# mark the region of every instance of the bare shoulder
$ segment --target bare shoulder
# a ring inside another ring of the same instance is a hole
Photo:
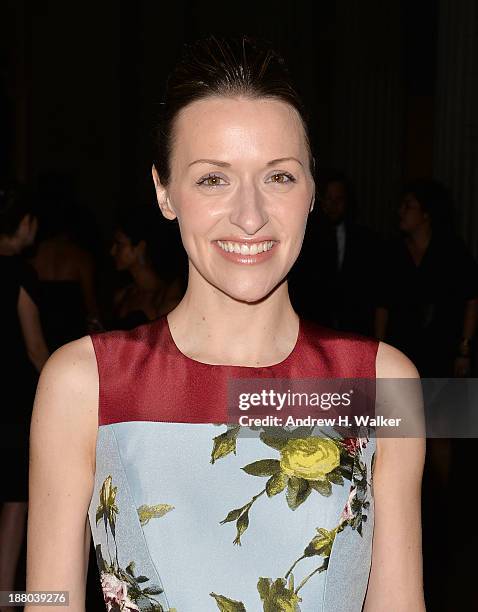
[[[73,432],[76,440],[88,454],[88,459],[93,459],[98,425],[98,398],[99,382],[96,358],[91,338],[89,335],[63,345],[50,356],[42,370],[39,380],[32,414],[31,427],[32,438],[45,440],[48,436],[48,432],[55,432],[56,440],[63,435],[69,440]]]
[[[92,393],[92,386],[98,383],[98,376],[96,358],[91,337],[87,335],[75,340],[67,343],[54,351],[47,361],[42,371],[39,382],[39,387],[50,386],[52,391],[57,390],[76,392],[80,392],[84,394]]]
[[[85,574],[91,537],[87,517],[94,487],[95,463],[95,451],[97,430],[98,379],[94,349],[89,335],[62,346],[51,355],[42,370],[35,398],[30,428],[27,569],[27,590],[55,590],[59,584],[70,593],[70,606],[72,610],[85,610]]]
[[[381,464],[388,472],[393,473],[400,465],[403,473],[407,471],[415,484],[420,481],[422,472],[425,452],[425,428],[423,404],[419,372],[413,362],[402,352],[391,345],[384,342],[380,342],[377,353],[376,362],[376,373],[377,379],[386,379],[377,384],[377,413],[384,413],[388,416],[401,417],[403,426],[400,430],[399,437],[395,437],[387,430],[377,435],[377,460],[380,456],[381,461],[377,461],[377,466]],[[412,379],[407,381],[398,379]]]
[[[376,374],[377,378],[419,378],[419,374],[417,369],[411,360],[401,351],[387,343],[380,341],[376,358]]]

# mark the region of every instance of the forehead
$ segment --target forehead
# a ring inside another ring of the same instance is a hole
[[[254,159],[260,161],[289,156],[296,156],[305,160],[307,156],[307,149],[304,129],[299,115],[291,105],[275,99],[261,98],[257,99],[241,98],[213,97],[191,103],[180,112],[175,120],[174,133],[173,158],[184,161],[199,158],[214,157],[232,161],[243,158]]]

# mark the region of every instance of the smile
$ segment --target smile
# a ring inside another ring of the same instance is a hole
[[[264,263],[274,256],[277,250],[276,246],[280,242],[272,239],[253,242],[251,241],[237,241],[224,239],[222,240],[214,240],[212,243],[219,254],[226,260],[232,263],[240,265],[251,265]]]
[[[217,240],[216,243],[224,252],[234,253],[244,255],[255,255],[266,252],[272,249],[277,242],[272,240],[250,244],[228,241]]]

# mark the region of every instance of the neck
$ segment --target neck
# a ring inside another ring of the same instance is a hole
[[[407,235],[407,239],[410,243],[419,248],[425,249],[428,245],[430,241],[432,232],[430,225],[426,224],[427,225],[421,225]]]
[[[0,255],[5,255],[9,256],[17,254],[17,250],[13,244],[12,244],[11,240],[7,238],[2,238],[4,239],[0,239]]]
[[[286,281],[282,282],[269,296],[259,302],[247,303],[233,299],[211,285],[195,271],[190,271],[188,287],[185,295],[181,302],[168,316],[169,326],[175,342],[180,350],[189,357],[206,363],[254,366],[265,366],[280,362],[290,354],[297,340],[298,326],[298,318],[291,305]]]

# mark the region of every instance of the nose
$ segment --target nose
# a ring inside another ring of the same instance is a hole
[[[264,197],[253,183],[242,187],[235,196],[231,204],[230,221],[248,235],[253,235],[266,225],[269,219],[269,216],[266,209],[266,202]]]

